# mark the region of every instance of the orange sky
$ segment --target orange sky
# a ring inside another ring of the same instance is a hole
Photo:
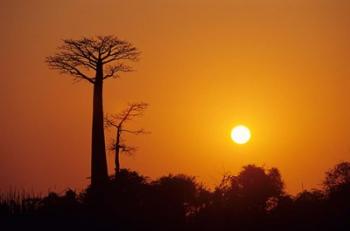
[[[54,53],[62,38],[77,38],[81,36],[113,34],[133,42],[142,52],[141,60],[135,66],[136,72],[123,74],[121,80],[107,80],[104,94],[105,112],[118,112],[129,101],[146,101],[151,105],[144,117],[134,124],[152,131],[150,135],[129,138],[130,143],[140,147],[135,156],[122,158],[122,166],[136,170],[148,176],[155,177],[170,173],[184,173],[196,176],[208,185],[216,184],[224,172],[237,173],[243,165],[251,163],[268,167],[277,166],[281,171],[289,192],[294,193],[301,190],[302,183],[305,188],[319,187],[325,171],[338,162],[350,159],[350,13],[350,2],[346,0],[118,0],[62,0],[58,1],[36,0],[5,0],[0,2],[1,35],[0,70],[1,81],[0,90],[0,189],[5,191],[9,186],[44,191],[50,189],[61,190],[67,187],[81,187],[88,183],[90,164],[90,147],[92,104],[92,87],[85,81],[74,85],[71,78],[49,70],[44,62],[45,57]],[[230,139],[230,129],[239,122],[251,127],[253,137],[250,143],[242,146],[234,144]],[[113,168],[110,161],[109,168],[111,173]]]

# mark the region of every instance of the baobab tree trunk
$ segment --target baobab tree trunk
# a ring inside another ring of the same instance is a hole
[[[105,145],[104,128],[103,102],[103,69],[102,64],[100,61],[97,65],[96,76],[94,85],[93,100],[93,113],[92,136],[92,143],[91,152],[92,150],[91,159],[91,186],[94,187],[102,185],[107,181],[108,177],[107,166]]]

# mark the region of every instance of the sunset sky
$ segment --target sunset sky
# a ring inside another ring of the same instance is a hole
[[[122,167],[132,169],[152,178],[171,173],[183,173],[195,176],[209,187],[217,184],[224,173],[229,172],[236,174],[246,164],[280,168],[288,192],[295,193],[304,188],[320,187],[325,171],[341,161],[350,160],[350,1],[345,0],[60,0],[1,0],[0,5],[1,45],[0,60],[0,190],[16,187],[45,192],[49,189],[60,190],[70,187],[81,189],[89,183],[92,106],[92,86],[87,82],[74,83],[72,78],[50,70],[45,63],[45,57],[53,54],[64,38],[112,34],[131,42],[142,51],[141,60],[134,65],[136,72],[123,74],[120,79],[105,81],[104,108],[105,113],[117,113],[129,102],[145,101],[151,105],[143,117],[129,125],[135,128],[142,127],[152,132],[151,134],[128,138],[129,143],[139,148],[134,157],[121,157]],[[244,124],[252,130],[252,140],[244,145],[234,144],[230,137],[231,128],[238,124]],[[113,153],[108,153],[110,174],[113,174]],[[113,133],[106,132],[107,143]]]

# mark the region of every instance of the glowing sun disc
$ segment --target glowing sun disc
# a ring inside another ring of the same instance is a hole
[[[240,144],[244,144],[248,142],[250,140],[251,136],[250,129],[243,125],[239,125],[235,127],[234,127],[231,132],[231,138],[235,143]]]

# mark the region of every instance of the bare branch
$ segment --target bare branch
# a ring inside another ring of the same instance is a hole
[[[77,63],[71,57],[58,54],[55,56],[51,56],[47,57],[46,61],[51,69],[58,70],[62,73],[66,74],[70,74],[74,76],[75,78],[80,79],[84,79],[90,82],[90,83],[94,83],[94,78],[92,78],[83,73],[78,67]]]
[[[107,114],[104,119],[105,125],[106,128],[113,127],[117,128],[118,126],[118,124],[116,124],[114,118],[113,120],[113,116]]]
[[[131,146],[122,146],[122,147],[121,151],[126,154],[131,155],[132,155],[137,151],[137,147]]]
[[[149,105],[143,102],[142,102],[140,103],[132,103],[128,104],[127,108],[117,114],[107,115],[105,117],[105,126],[108,127],[112,127],[116,129],[116,131],[117,139],[113,141],[112,148],[112,150],[116,150],[116,148],[120,148],[118,149],[124,152],[129,151],[129,147],[124,144],[122,144],[123,142],[123,133],[127,133],[135,135],[145,134],[149,134],[150,133],[144,130],[145,129],[140,129],[134,130],[125,128],[125,124],[126,122],[131,120],[136,117],[142,116],[144,112],[144,111],[148,106]]]
[[[117,37],[110,35],[108,36],[99,36],[92,38],[84,37],[78,40],[68,39],[63,40],[63,45],[58,47],[58,52],[52,56],[47,57],[46,61],[51,69],[59,70],[61,73],[73,75],[76,80],[84,79],[94,84],[95,80],[95,76],[89,76],[87,73],[94,72],[94,75],[97,69],[98,64],[102,64],[102,69],[104,65],[111,63],[111,65],[107,66],[103,79],[119,77],[119,72],[129,72],[133,69],[127,64],[122,61],[137,61],[140,53],[132,44],[126,41],[118,39]]]
[[[122,126],[124,122],[132,119],[135,117],[142,116],[144,112],[144,111],[148,106],[148,104],[141,102],[143,103],[130,103],[126,109],[119,114],[114,117],[120,119],[119,125]]]
[[[119,77],[118,72],[131,72],[132,70],[130,66],[123,64],[117,64],[119,65],[109,66],[107,69],[107,73],[103,78],[103,79],[112,78],[117,78]]]
[[[114,150],[119,149],[122,153],[130,155],[134,154],[137,150],[137,147],[133,146],[128,146],[124,144],[117,144],[116,140],[114,139],[111,143],[110,147],[109,145],[109,150],[112,151],[116,151]]]
[[[64,44],[59,48],[62,50],[68,51],[69,53],[73,53],[74,55],[85,59],[89,61],[89,63],[97,65],[96,64],[98,60],[98,59],[91,48],[92,48],[94,41],[91,39],[84,38],[80,40],[74,40],[68,39],[64,40]]]
[[[131,155],[135,153],[137,151],[137,147],[131,146],[121,145],[120,148],[121,148],[121,152],[123,152],[125,154]]]
[[[147,103],[142,102],[140,103],[129,103],[126,109],[117,114],[107,115],[105,117],[105,123],[106,127],[117,127],[122,128],[125,122],[131,120],[136,117],[142,116],[148,105]],[[126,129],[121,129],[124,130]]]
[[[108,38],[107,41],[102,44],[101,51],[101,59],[103,60],[103,64],[106,64],[114,61],[123,60],[137,61],[140,54],[136,47],[135,47],[130,43],[126,41],[122,40],[120,40],[117,38],[112,36],[108,36],[106,37],[101,37],[102,40]]]

